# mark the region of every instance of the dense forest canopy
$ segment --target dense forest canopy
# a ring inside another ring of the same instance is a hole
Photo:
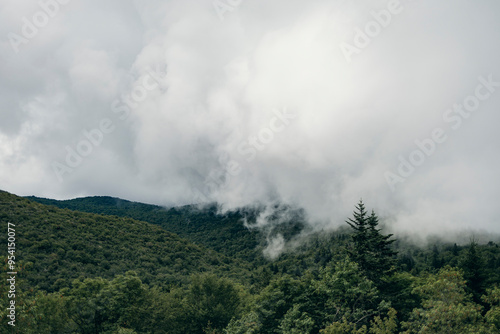
[[[337,231],[313,234],[297,248],[271,260],[261,254],[266,236],[255,230],[250,231],[243,226],[242,219],[256,214],[250,211],[218,215],[215,207],[200,209],[185,207],[168,209],[106,197],[97,197],[63,201],[34,198],[26,199],[0,191],[0,221],[5,231],[9,222],[16,225],[17,301],[16,327],[10,326],[6,304],[7,284],[1,284],[2,306],[0,311],[1,333],[306,333],[498,333],[500,329],[500,250],[497,242],[478,243],[473,237],[468,244],[437,242],[419,248],[385,232],[375,211],[369,211],[361,201],[355,205],[352,217],[346,217],[346,225]],[[281,232],[289,239],[305,228],[299,219],[278,226]],[[8,259],[7,247],[1,247],[0,255],[5,259],[1,280],[6,282]]]

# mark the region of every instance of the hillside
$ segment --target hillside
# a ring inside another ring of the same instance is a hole
[[[158,226],[129,218],[109,216],[72,211],[44,205],[1,191],[0,196],[0,223],[5,230],[8,222],[15,223],[16,235],[17,259],[25,265],[24,275],[31,287],[49,291],[55,291],[68,286],[72,279],[79,277],[98,277],[110,278],[134,269],[145,284],[155,284],[166,287],[186,282],[192,273],[211,272],[244,281],[248,277],[247,264],[242,261],[231,259],[217,252],[192,243],[181,237]],[[1,247],[0,256],[6,256],[7,247]]]
[[[277,260],[271,261],[263,257],[262,252],[265,243],[263,231],[249,230],[242,223],[243,216],[250,220],[255,218],[256,211],[232,212],[225,215],[218,215],[216,205],[209,206],[202,209],[192,206],[170,208],[128,201],[123,199],[103,196],[94,196],[61,201],[36,197],[27,197],[40,203],[73,210],[126,217],[145,221],[160,226],[166,230],[173,232],[195,244],[217,251],[233,259],[238,259],[251,263],[253,268],[259,268],[253,273],[267,282],[273,273],[286,273],[299,276],[306,270],[317,270],[341,252],[349,238],[347,226],[334,231],[312,234],[309,238],[289,252],[285,252]],[[446,265],[457,266],[467,251],[466,242],[473,235],[461,235],[462,244],[446,243],[436,237],[425,246],[415,246],[409,238],[398,238],[394,246],[399,250],[398,260],[399,266],[406,270],[418,273],[429,268],[438,269]],[[488,281],[500,281],[500,252],[498,247],[499,239],[497,235],[482,235],[483,244],[480,248],[485,260]],[[300,223],[287,222],[275,229],[289,238],[299,233],[303,227]]]
[[[26,197],[29,199],[44,204],[72,210],[137,219],[161,226],[163,228],[195,243],[224,254],[233,258],[238,258],[248,261],[263,263],[262,252],[262,243],[263,239],[259,232],[245,228],[242,221],[244,215],[239,212],[233,212],[223,215],[217,214],[217,207],[214,205],[201,209],[193,205],[173,208],[166,208],[159,206],[134,202],[112,197],[97,196],[95,197],[87,197],[61,201],[36,197]],[[247,217],[253,216],[254,212],[245,212]]]
[[[251,233],[233,234],[230,227],[241,223],[239,214],[218,216],[214,207],[203,210],[188,207],[168,209],[105,197],[88,198],[61,202],[37,199],[41,202],[116,214],[111,216],[69,210],[39,203],[0,191],[0,222],[5,230],[8,222],[16,224],[17,324],[14,330],[6,324],[9,318],[4,304],[0,310],[0,333],[172,333],[176,334],[301,333],[420,333],[419,329],[426,326],[439,333],[443,327],[457,333],[497,333],[500,328],[500,291],[497,287],[500,280],[500,246],[493,241],[480,245],[472,240],[468,246],[438,242],[421,248],[382,232],[374,215],[368,217],[361,201],[357,206],[351,224],[334,233],[317,233],[272,261],[261,257],[252,262],[243,261],[240,256],[259,251],[259,247],[235,244],[248,239]],[[189,230],[185,234],[209,244],[224,242],[226,255],[239,248],[237,256],[227,256],[181,237],[159,225],[163,218],[163,225]],[[287,240],[304,228],[297,220],[284,223],[276,228]],[[136,214],[157,221],[158,225],[115,215]],[[6,265],[0,275],[5,281],[8,269]],[[1,285],[0,294],[6,295],[7,285]],[[7,258],[6,247],[2,247],[0,256]]]

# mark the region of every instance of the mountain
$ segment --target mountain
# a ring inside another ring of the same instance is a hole
[[[249,263],[236,259],[232,259],[215,251],[193,243],[156,225],[126,217],[110,216],[73,211],[44,205],[0,190],[0,222],[3,227],[9,222],[15,225],[17,263],[23,266],[21,277],[25,277],[31,287],[47,291],[55,291],[68,286],[73,279],[80,277],[97,277],[110,278],[131,270],[136,271],[144,283],[159,285],[165,287],[182,284],[193,273],[210,272],[243,281],[249,277],[248,269]],[[7,247],[1,247],[0,256],[6,257]]]
[[[394,237],[378,229],[378,217],[361,215],[361,206],[354,216],[360,224],[371,224],[369,229],[344,228],[333,232],[311,233],[306,239],[298,237],[304,229],[299,210],[289,216],[290,208],[276,206],[274,214],[266,217],[274,228],[261,234],[246,230],[241,219],[254,220],[260,211],[248,211],[219,215],[216,206],[200,209],[190,206],[169,209],[107,197],[93,197],[64,201],[34,198],[35,201],[0,191],[0,225],[14,224],[16,249],[16,328],[10,327],[11,313],[6,307],[0,308],[0,333],[130,333],[200,333],[264,333],[399,333],[408,328],[407,333],[418,333],[421,328],[432,328],[432,332],[495,333],[500,332],[500,245],[492,241],[481,245],[472,240],[465,246],[437,241],[422,248],[396,236],[392,247],[399,255],[378,246],[379,241]],[[263,238],[274,234],[289,242],[285,252],[272,261],[261,256]],[[5,264],[0,274],[0,279],[6,281],[8,273],[7,247],[1,247],[0,252]],[[0,295],[5,296],[11,285],[3,284],[0,288]],[[83,210],[106,213],[111,215],[82,212]],[[174,228],[183,236],[173,233]]]
[[[243,223],[243,218],[251,219],[255,217],[256,211],[247,210],[246,212],[231,212],[224,214],[218,214],[217,205],[212,205],[201,208],[193,205],[171,208],[165,208],[160,206],[133,202],[117,198],[101,196],[79,198],[61,201],[30,196],[26,198],[43,204],[78,211],[123,217],[127,217],[148,222],[160,226],[166,230],[174,233],[193,242],[231,257],[253,262],[264,263],[262,255],[263,237],[258,231],[247,229]]]

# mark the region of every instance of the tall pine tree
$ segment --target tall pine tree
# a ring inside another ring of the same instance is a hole
[[[385,275],[389,275],[394,268],[396,251],[392,250],[391,245],[395,240],[391,240],[392,234],[384,235],[378,227],[379,221],[374,211],[369,216],[361,199],[360,202],[356,205],[356,209],[353,213],[353,218],[348,218],[347,223],[354,231],[351,236],[352,246],[349,251],[351,257],[360,267],[368,278],[375,282],[377,285],[381,283],[381,278]]]
[[[465,256],[461,262],[459,266],[463,269],[464,275],[464,279],[466,280],[468,289],[472,294],[475,302],[480,303],[481,301],[481,297],[485,291],[484,285],[487,276],[485,270],[485,264],[484,259],[478,248],[478,245],[475,239],[471,239]]]

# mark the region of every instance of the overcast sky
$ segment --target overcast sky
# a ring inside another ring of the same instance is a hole
[[[0,189],[20,195],[32,195],[61,199],[102,194],[155,204],[173,205],[216,200],[226,209],[258,204],[285,203],[304,208],[312,226],[339,226],[360,198],[390,223],[394,231],[424,234],[473,228],[499,232],[500,166],[500,4],[497,0],[329,1],[198,0],[146,1],[113,0],[105,1],[59,0],[26,1],[0,0]]]

